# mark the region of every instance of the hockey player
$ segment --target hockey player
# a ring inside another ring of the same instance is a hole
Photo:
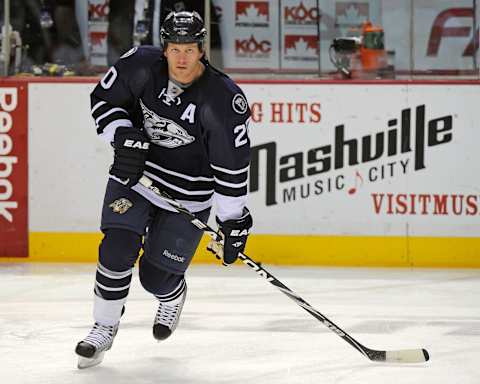
[[[143,174],[151,179],[156,187],[165,191],[202,219],[207,220],[213,203],[218,225],[224,236],[222,243],[209,243],[209,249],[222,259],[224,265],[232,264],[245,246],[252,219],[246,205],[247,179],[250,157],[250,143],[248,135],[250,112],[245,96],[240,89],[229,77],[210,66],[204,55],[203,45],[206,32],[201,17],[195,12],[172,12],[166,17],[161,30],[164,52],[152,47],[136,47],[124,54],[99,82],[91,95],[91,111],[99,135],[114,147],[114,157],[103,205],[101,227],[104,236],[100,245],[94,292],[94,325],[91,331],[76,347],[79,369],[101,363],[105,351],[111,348],[128,295],[134,264],[143,245],[144,253],[139,261],[140,284],[159,301],[153,324],[153,337],[159,341],[168,338],[177,327],[188,287],[184,276],[203,233],[137,181]]]

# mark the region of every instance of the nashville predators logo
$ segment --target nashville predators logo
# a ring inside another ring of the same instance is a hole
[[[242,94],[238,93],[240,94],[236,94],[232,100],[232,107],[235,112],[242,115],[246,113],[248,109],[248,104],[245,98]]]
[[[141,99],[140,102],[144,118],[144,127],[146,132],[150,138],[152,143],[161,146],[169,148],[174,148],[192,143],[195,139],[194,137],[188,134],[186,130],[173,121],[158,115],[146,107]]]
[[[114,213],[123,214],[134,205],[133,204],[132,202],[125,198],[121,198],[116,200],[108,206],[113,209],[112,210]]]

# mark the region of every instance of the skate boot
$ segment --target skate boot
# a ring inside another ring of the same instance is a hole
[[[183,289],[179,295],[175,298],[167,301],[163,299],[159,296],[155,296],[159,302],[159,305],[155,316],[153,328],[153,337],[159,341],[167,339],[174,331],[178,324],[186,297],[186,285],[183,285]]]
[[[81,369],[90,367],[102,363],[105,352],[111,348],[115,336],[118,330],[118,324],[111,326],[102,325],[96,322],[87,337],[78,343],[75,350],[76,354],[79,356],[78,363],[78,368]]]

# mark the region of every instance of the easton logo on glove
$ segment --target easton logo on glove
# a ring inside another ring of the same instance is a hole
[[[227,220],[223,222],[217,217],[217,222],[221,239],[216,240],[211,240],[207,247],[207,250],[215,254],[217,258],[222,260],[224,265],[228,265],[233,263],[238,259],[238,254],[244,251],[249,232],[253,224],[252,218],[247,208],[244,208],[243,216],[238,219]]]
[[[150,149],[149,148],[150,143],[149,142],[135,141],[130,139],[126,139],[123,145],[124,147],[135,148],[146,150]]]
[[[249,233],[249,229],[245,229],[243,230],[231,230],[230,235],[231,236],[247,236]]]
[[[129,187],[135,185],[143,174],[150,144],[148,139],[141,130],[131,127],[118,127],[115,132],[113,144],[114,150],[114,161],[109,172],[116,180]]]

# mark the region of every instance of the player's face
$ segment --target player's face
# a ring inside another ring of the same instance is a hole
[[[190,83],[202,73],[203,66],[200,62],[200,60],[203,55],[203,51],[201,51],[196,43],[180,44],[168,43],[167,47],[164,54],[168,62],[169,75],[181,83]]]

